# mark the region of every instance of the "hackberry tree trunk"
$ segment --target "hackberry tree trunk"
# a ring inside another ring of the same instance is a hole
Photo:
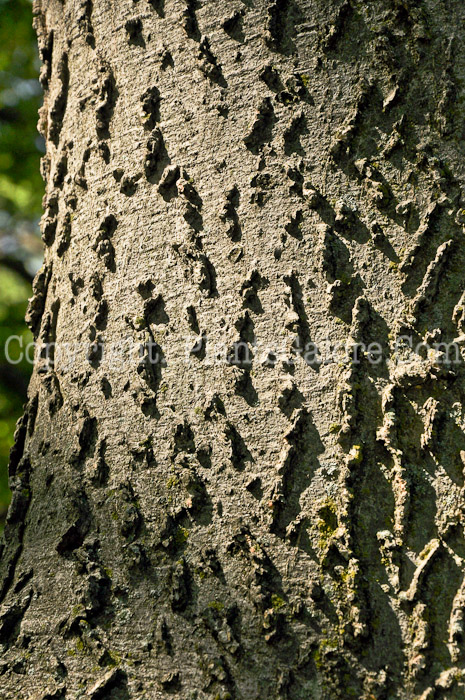
[[[39,345],[28,403],[17,430],[10,468],[13,497],[1,552],[0,698],[192,698],[205,699],[462,698],[465,692],[464,373],[461,347],[465,338],[463,206],[464,5],[460,1],[362,0],[138,0],[36,0],[33,11],[43,66],[40,78],[46,94],[39,122],[48,144],[42,166],[46,187],[42,225],[46,261],[36,280],[27,318]]]

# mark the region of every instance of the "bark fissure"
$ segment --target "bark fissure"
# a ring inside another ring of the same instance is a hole
[[[35,281],[26,319],[40,345],[24,417],[19,421],[9,467],[13,497],[0,550],[0,626],[2,698],[245,698],[422,700],[463,698],[465,685],[464,626],[465,326],[463,156],[463,5],[458,3],[343,0],[203,1],[187,0],[35,2],[33,10],[43,68],[40,78],[45,94],[38,124],[48,143],[41,167],[47,185],[41,224],[46,260]]]

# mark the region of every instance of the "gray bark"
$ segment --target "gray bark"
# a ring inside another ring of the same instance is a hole
[[[46,261],[35,282],[27,319],[42,349],[29,389],[29,400],[17,430],[10,467],[13,498],[1,550],[0,697],[5,700],[59,698],[377,699],[462,698],[465,692],[464,369],[460,348],[465,330],[464,298],[463,105],[465,7],[459,0],[325,0],[244,0],[205,2],[198,0],[36,0],[34,7],[45,96],[39,124],[48,142],[42,168],[47,187],[42,224]],[[458,339],[458,362],[448,364],[439,352],[395,347],[402,335],[430,344]],[[106,350],[120,342],[143,348],[141,355],[113,364]],[[328,338],[349,348],[332,362],[324,343]],[[377,342],[382,350],[379,364],[356,349]],[[67,342],[81,344],[73,363],[61,351]],[[311,342],[320,348],[321,359],[296,353]],[[150,345],[162,361],[151,362]]]

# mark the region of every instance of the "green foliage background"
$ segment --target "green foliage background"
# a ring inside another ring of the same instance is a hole
[[[32,339],[24,323],[27,300],[31,293],[30,282],[41,261],[41,246],[38,228],[44,186],[39,171],[39,159],[44,146],[36,129],[37,113],[42,98],[38,80],[39,64],[35,33],[32,28],[32,2],[28,0],[0,0],[0,527],[9,501],[7,468],[9,450],[12,444],[15,423],[22,411],[29,375],[32,367],[25,362],[15,365],[8,363],[5,356],[5,342],[10,335],[19,335],[26,346]],[[18,356],[18,341],[11,345],[12,355]]]

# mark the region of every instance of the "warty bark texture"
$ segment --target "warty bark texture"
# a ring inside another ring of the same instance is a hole
[[[0,697],[6,700],[60,698],[298,699],[371,698],[391,700],[463,698],[465,693],[464,362],[448,365],[438,354],[394,349],[400,335],[432,343],[464,339],[463,79],[465,66],[462,1],[361,0],[117,0],[35,0],[34,15],[43,67],[40,77],[46,94],[39,124],[48,141],[42,169],[47,184],[42,225],[46,261],[35,282],[27,320],[41,344],[81,342],[90,349],[71,364],[56,350],[54,363],[39,357],[11,457],[12,503],[1,551]],[[349,353],[327,363],[296,357],[292,350],[311,342],[322,348],[328,335],[334,343],[381,343],[383,360],[352,362]],[[111,366],[97,344],[128,341],[144,349],[134,362]],[[212,361],[215,346],[229,348],[229,363]],[[151,343],[164,361],[154,365],[148,356]],[[251,365],[244,360],[245,345],[253,351]]]

